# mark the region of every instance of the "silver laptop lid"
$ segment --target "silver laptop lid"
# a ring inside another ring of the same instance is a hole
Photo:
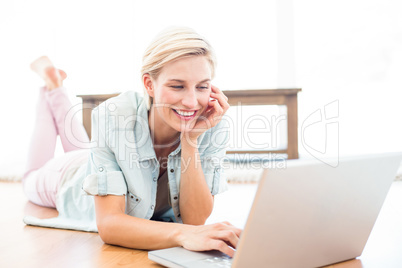
[[[264,171],[233,263],[233,267],[267,267],[317,267],[354,258],[361,254],[390,187],[402,158],[402,153],[387,154],[351,157],[340,159],[339,164],[336,168],[318,161],[289,160],[286,169],[273,169]]]

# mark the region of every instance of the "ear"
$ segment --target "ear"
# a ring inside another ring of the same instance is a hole
[[[148,73],[147,73],[142,76],[144,86],[147,92],[150,97],[154,98],[154,83],[151,77]]]

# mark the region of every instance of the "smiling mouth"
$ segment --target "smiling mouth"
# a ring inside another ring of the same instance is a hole
[[[176,115],[180,118],[185,120],[189,120],[193,118],[194,118],[198,111],[199,110],[195,110],[190,112],[186,112],[178,110],[172,109]]]
[[[178,110],[172,109],[174,112],[182,116],[193,116],[197,111],[186,112]]]

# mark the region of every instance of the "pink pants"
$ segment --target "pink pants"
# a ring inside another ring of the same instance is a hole
[[[70,166],[83,159],[83,155],[88,154],[89,140],[86,132],[82,124],[78,121],[76,113],[78,106],[73,107],[66,93],[66,89],[62,87],[49,91],[44,87],[40,89],[40,93],[36,109],[36,120],[28,154],[27,163],[23,179],[23,188],[26,195],[30,201],[41,206],[52,207],[56,207],[56,195],[65,170]],[[54,154],[56,145],[57,135],[59,135],[65,154],[59,157],[54,158]]]

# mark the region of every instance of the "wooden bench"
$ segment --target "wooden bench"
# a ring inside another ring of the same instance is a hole
[[[297,94],[302,90],[298,88],[293,88],[291,89],[276,89],[254,90],[246,90],[224,91],[223,92],[229,99],[229,104],[232,106],[245,105],[285,105],[287,108],[287,148],[280,150],[263,150],[241,151],[226,151],[231,154],[238,153],[268,153],[287,154],[288,159],[296,159],[299,157],[298,152],[298,124],[297,101]],[[83,108],[83,123],[89,137],[91,137],[91,111],[102,102],[112,97],[119,95],[119,93],[113,94],[87,95],[78,95],[76,96],[82,98]]]

